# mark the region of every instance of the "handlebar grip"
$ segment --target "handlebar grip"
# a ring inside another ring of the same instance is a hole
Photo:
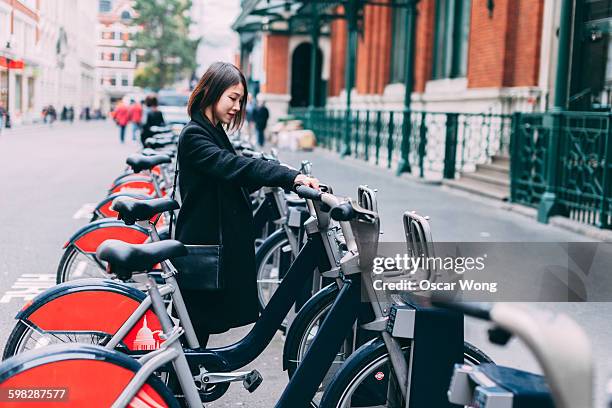
[[[322,192],[301,184],[298,184],[294,186],[294,191],[302,198],[308,199],[316,201],[320,201]]]
[[[355,213],[350,203],[343,203],[336,206],[331,209],[330,214],[331,218],[337,221],[349,221],[355,217]]]
[[[451,302],[433,298],[432,301],[432,305],[438,307],[456,311],[468,316],[470,316],[484,320],[490,321],[491,319],[490,313],[491,307],[487,303],[481,302]]]

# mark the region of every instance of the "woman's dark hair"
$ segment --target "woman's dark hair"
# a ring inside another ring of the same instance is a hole
[[[207,107],[212,106],[214,116],[214,109],[223,93],[230,87],[241,83],[244,89],[244,94],[240,102],[240,109],[232,121],[228,126],[228,130],[236,130],[240,128],[244,121],[244,115],[248,93],[246,81],[244,75],[237,67],[232,64],[223,62],[214,62],[204,74],[191,94],[188,104],[188,112],[191,117],[198,109],[203,113]]]
[[[156,96],[154,95],[148,95],[145,99],[145,105],[148,107],[154,107],[158,106],[158,101]]]

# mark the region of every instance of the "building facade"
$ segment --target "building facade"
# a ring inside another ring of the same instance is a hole
[[[65,106],[74,108],[76,112],[85,107],[93,105],[94,95],[94,76],[95,62],[94,45],[95,37],[90,28],[95,21],[94,1],[60,0],[0,0],[0,103],[8,108],[13,124],[28,123],[40,120],[42,108],[51,104],[58,110]]]
[[[435,111],[504,113],[542,111],[552,107],[556,80],[561,0],[419,0],[417,4],[414,50],[412,109]],[[340,4],[320,10],[322,17],[318,39],[317,80],[315,106],[341,107],[346,105],[346,71],[353,68],[355,80],[351,96],[351,107],[395,109],[404,107],[406,82],[408,9],[404,6],[394,6],[390,0],[382,0],[360,8],[358,18],[358,42],[354,63],[347,67],[347,13]],[[296,24],[299,13],[304,14],[299,21],[308,21],[306,2],[295,2],[297,7],[288,9],[286,19],[278,19],[280,6],[270,2],[244,1],[242,13],[233,26],[241,33],[242,67],[259,86],[263,98],[272,101],[279,115],[283,115],[290,106],[307,106],[312,54],[312,36],[309,26]],[[572,5],[572,42],[564,45],[571,54],[570,78],[565,81],[568,91],[568,108],[590,110],[609,110],[612,75],[612,43],[609,39],[612,23],[612,2],[608,0],[573,0]]]
[[[96,35],[96,82],[98,86],[98,91],[96,99],[96,107],[108,112],[114,102],[127,96],[136,96],[141,94],[142,90],[134,85],[134,78],[136,73],[139,55],[137,51],[130,51],[129,47],[132,45],[132,40],[139,27],[133,24],[132,19],[136,16],[131,0],[98,0],[98,17]]]

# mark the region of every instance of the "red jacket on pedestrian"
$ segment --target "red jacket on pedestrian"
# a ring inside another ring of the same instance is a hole
[[[112,114],[112,116],[116,123],[120,126],[125,126],[129,123],[130,119],[130,114],[129,110],[127,106],[121,103],[116,108]]]
[[[129,109],[130,118],[129,120],[134,123],[139,124],[142,122],[142,108],[140,104],[139,103],[135,103],[131,105],[130,104]]]

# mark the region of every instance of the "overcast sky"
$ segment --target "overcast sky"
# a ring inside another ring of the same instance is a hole
[[[198,74],[201,75],[212,62],[218,61],[235,62],[234,55],[239,52],[239,41],[237,33],[230,28],[232,24],[240,13],[240,0],[193,0],[193,7],[194,33],[202,37],[201,43],[198,53],[198,64],[199,62]]]

